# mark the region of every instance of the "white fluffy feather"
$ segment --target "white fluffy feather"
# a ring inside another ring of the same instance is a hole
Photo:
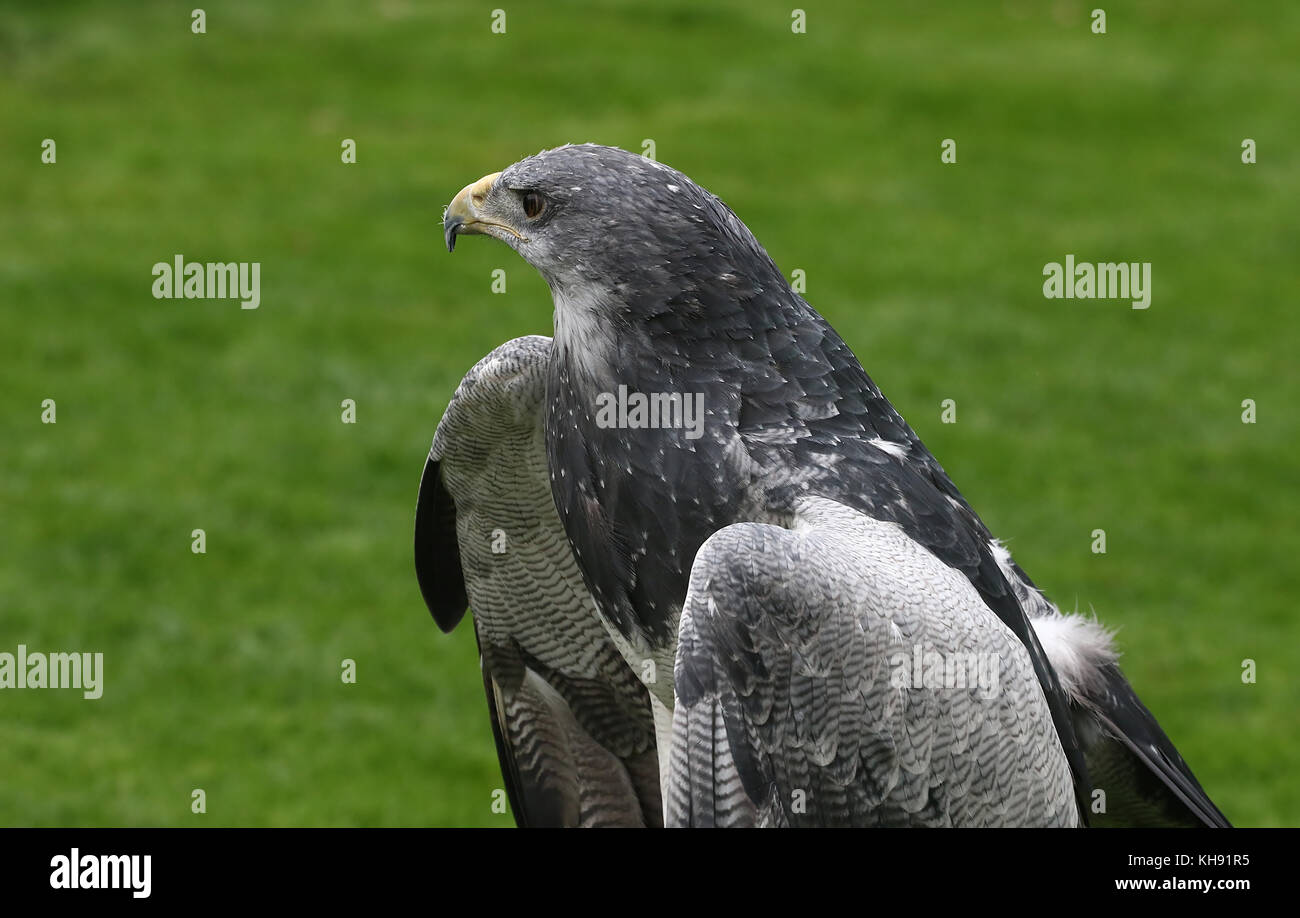
[[[1040,642],[1065,691],[1082,702],[1090,692],[1102,684],[1101,667],[1115,662],[1119,656],[1114,646],[1112,633],[1097,621],[1077,615],[1057,614],[1031,619]]]

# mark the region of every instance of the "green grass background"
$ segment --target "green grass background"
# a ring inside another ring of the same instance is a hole
[[[483,353],[512,336],[550,331],[552,305],[543,282],[503,245],[470,239],[448,257],[438,224],[443,207],[463,184],[547,146],[589,140],[657,153],[732,204],[786,272],[805,270],[808,299],[831,320],[1020,563],[1065,608],[1093,609],[1118,630],[1127,673],[1222,809],[1239,825],[1300,825],[1296,428],[1300,149],[1297,3],[1107,2],[1108,34],[1091,34],[1088,2],[862,4],[806,0],[808,34],[792,35],[790,5],[749,0],[506,4],[507,34],[490,32],[492,3],[209,1],[205,36],[190,33],[190,3],[142,2],[6,2],[0,21],[0,649],[103,651],[106,689],[98,702],[71,691],[0,692],[0,825],[510,825],[488,805],[500,781],[469,628],[441,636],[419,599],[410,552],[415,489],[433,430],[459,378]],[[1041,267],[1069,253],[1087,261],[1152,261],[1154,301],[1145,313],[1118,302],[1043,299]],[[178,253],[193,261],[261,261],[262,308],[243,312],[234,301],[153,300],[151,266]],[[941,139],[957,139],[958,165],[940,164]],[[1240,163],[1244,137],[1258,141],[1258,165]],[[940,424],[942,399],[957,400],[958,424]],[[1258,424],[1241,424],[1241,399],[1257,400]],[[44,398],[57,399],[57,425],[39,423]],[[342,138],[357,140],[358,163],[340,163]],[[207,530],[207,554],[190,553],[191,529]],[[1107,530],[1108,554],[1090,553],[1092,529]],[[508,293],[490,294],[492,269],[507,270]],[[57,140],[57,165],[39,162],[45,137]],[[358,423],[340,423],[342,399],[356,399]],[[207,814],[191,814],[191,789],[207,791]],[[357,684],[340,682],[341,659],[357,661]],[[1258,683],[1242,684],[1244,658],[1258,662]]]

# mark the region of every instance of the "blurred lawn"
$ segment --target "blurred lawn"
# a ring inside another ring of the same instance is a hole
[[[409,547],[417,480],[438,418],[462,372],[500,341],[551,328],[545,284],[503,246],[473,239],[450,258],[441,248],[440,209],[463,184],[547,146],[592,140],[640,151],[642,142],[731,203],[786,271],[805,269],[809,298],[836,326],[1020,563],[1065,608],[1091,608],[1120,631],[1127,673],[1225,813],[1240,825],[1300,825],[1297,442],[1297,325],[1300,175],[1296,3],[1107,3],[1108,35],[1090,34],[1087,3],[906,4],[903,12],[845,1],[808,4],[808,34],[792,35],[789,4],[685,1],[508,6],[507,34],[490,33],[491,3],[210,2],[205,36],[190,34],[190,3],[5,3],[0,24],[0,649],[103,651],[104,698],[59,691],[0,692],[0,825],[506,825],[488,806],[498,773],[470,630],[440,636],[418,596]],[[151,266],[178,253],[193,261],[261,261],[262,306],[151,298]],[[1042,266],[1069,253],[1088,261],[1152,261],[1154,305],[1042,298]],[[957,139],[959,164],[939,164],[941,138]],[[1259,165],[1240,164],[1243,137],[1259,142]],[[943,398],[958,401],[958,424],[938,422]],[[57,140],[58,165],[39,163],[43,138]],[[488,292],[495,267],[508,270],[508,294]],[[1240,423],[1242,398],[1258,401],[1258,424]],[[358,164],[339,162],[343,137],[357,140]],[[1259,684],[1241,684],[1242,659],[1258,661]],[[191,529],[207,530],[207,555],[190,553]],[[39,423],[44,398],[57,399],[58,424]],[[1109,553],[1089,552],[1092,529],[1106,529]],[[340,682],[341,659],[357,660],[358,684]],[[356,399],[358,424],[340,423],[342,399]],[[207,815],[190,814],[194,787],[207,791]]]

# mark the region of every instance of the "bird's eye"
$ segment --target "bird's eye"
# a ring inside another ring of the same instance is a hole
[[[536,192],[526,192],[522,199],[522,204],[525,215],[530,219],[536,219],[545,210],[545,198],[540,194]]]

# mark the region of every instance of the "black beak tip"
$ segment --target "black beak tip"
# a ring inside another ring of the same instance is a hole
[[[444,233],[446,246],[449,253],[454,251],[456,240],[456,234],[463,221],[458,218],[453,218],[444,222]]]

